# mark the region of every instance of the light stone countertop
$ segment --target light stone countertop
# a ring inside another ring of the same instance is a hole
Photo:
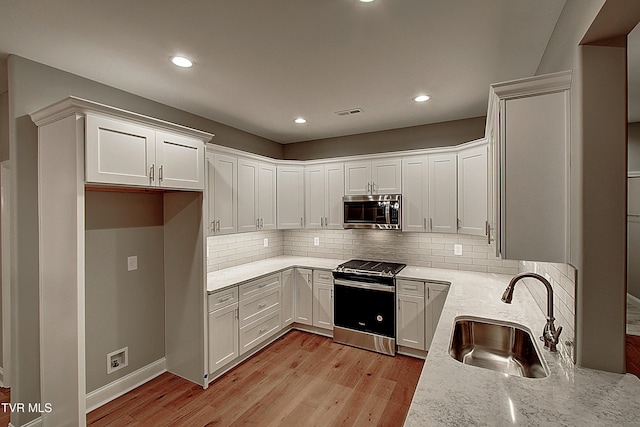
[[[462,272],[450,270],[406,267],[399,276],[451,282],[448,295],[404,426],[493,426],[516,425],[539,426],[640,426],[640,379],[630,374],[614,374],[580,367],[556,353],[547,352],[537,338],[542,332],[546,318],[522,283],[516,285],[512,304],[501,303],[501,297],[511,277],[507,275]],[[491,370],[465,365],[450,357],[448,350],[455,317],[467,315],[512,322],[524,325],[531,331],[550,372],[549,378],[531,379],[505,375]]]
[[[347,260],[329,259],[310,257],[288,256],[279,256],[216,271],[207,274],[207,292],[210,293],[232,286],[241,284],[245,282],[294,267],[304,267],[314,269],[320,269],[333,270],[340,264]]]
[[[521,282],[516,286],[512,304],[503,304],[500,299],[511,277],[506,275],[407,266],[398,274],[397,278],[422,280],[450,284],[450,289],[404,425],[409,427],[438,426],[495,426],[499,425],[558,426],[636,426],[640,424],[640,380],[630,374],[615,374],[579,367],[555,353],[544,351],[541,342],[536,342],[550,372],[549,377],[542,379],[529,379],[505,375],[494,371],[461,364],[449,356],[448,350],[455,317],[463,315],[507,321],[523,325],[531,331],[534,337],[540,336],[545,323],[545,316]],[[315,269],[333,269],[344,260],[286,256],[281,256],[208,273],[208,291],[212,292],[293,267],[305,267]]]

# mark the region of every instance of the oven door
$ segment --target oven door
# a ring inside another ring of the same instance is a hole
[[[334,284],[334,322],[335,326],[358,331],[395,338],[395,286],[335,279]]]

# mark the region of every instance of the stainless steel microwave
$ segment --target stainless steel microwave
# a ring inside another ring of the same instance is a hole
[[[344,214],[344,222],[343,227],[346,229],[357,228],[397,230],[401,229],[401,195],[396,194],[392,195],[369,195],[347,196],[343,196]]]

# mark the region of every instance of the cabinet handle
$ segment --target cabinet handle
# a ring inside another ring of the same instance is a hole
[[[307,279],[308,277],[308,282],[311,282],[311,274],[306,275],[308,276]]]
[[[321,228],[324,228],[324,219],[325,218],[321,217]]]
[[[163,179],[163,166],[162,164],[159,168],[159,181],[162,181]]]
[[[430,300],[430,289],[431,288],[427,287],[427,300]]]
[[[417,286],[404,286],[404,289],[409,290],[417,290]]]
[[[325,217],[325,228],[328,228],[328,217]]]
[[[303,217],[301,217],[300,222],[301,227],[303,227]]]
[[[259,331],[259,335],[261,335],[267,331],[267,328],[261,328]]]
[[[426,217],[424,218],[423,219],[424,230],[426,231],[428,230],[427,225],[427,219]]]
[[[433,222],[432,218],[429,218],[429,231],[432,231],[433,229]]]
[[[261,218],[260,219],[260,228],[262,229],[264,225],[263,224],[263,220],[265,219]]]
[[[210,226],[210,231],[213,233],[215,233],[216,229],[215,231],[215,220],[212,220]]]
[[[367,184],[367,193],[371,193],[371,185],[369,181]]]
[[[155,164],[152,164],[150,168],[149,175],[152,182],[155,180]]]
[[[235,311],[236,314],[235,315],[236,319],[239,319],[239,308],[236,308]]]
[[[216,221],[217,225],[217,232],[220,232],[220,220],[218,220]]]
[[[257,286],[260,288],[262,288],[266,286],[266,283],[262,283]]]
[[[461,225],[462,223],[460,219],[458,217],[457,219],[457,223],[456,223],[458,231],[459,230],[462,228]]]
[[[231,299],[233,297],[231,296],[226,296],[222,298],[219,298],[219,301],[220,303],[225,302]]]
[[[491,239],[490,226],[488,221],[485,221],[485,233],[487,237],[487,244],[490,245],[491,241]]]
[[[372,191],[371,189],[372,194],[376,193],[376,187],[375,189],[376,185],[375,182],[372,182]]]
[[[266,303],[262,303],[258,305],[258,308],[261,309],[265,308],[267,304]]]

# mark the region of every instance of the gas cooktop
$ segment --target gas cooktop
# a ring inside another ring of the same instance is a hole
[[[402,263],[396,263],[376,261],[354,259],[339,265],[336,269],[337,272],[346,273],[350,273],[374,276],[393,277],[403,269],[407,265]]]

